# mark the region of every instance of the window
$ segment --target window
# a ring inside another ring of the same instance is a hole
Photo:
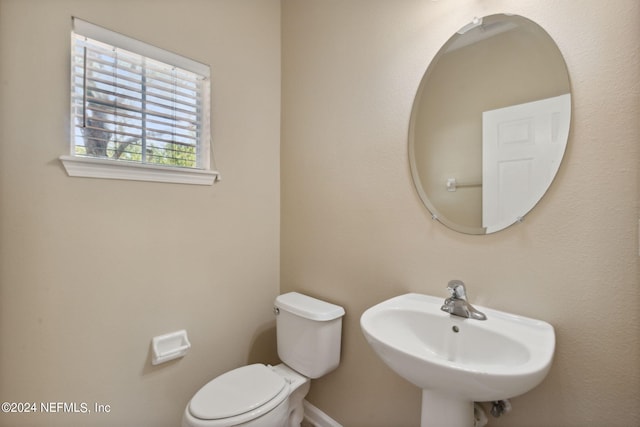
[[[208,66],[74,18],[71,45],[71,155],[60,157],[69,175],[108,178],[205,184],[212,184],[219,174],[210,167],[209,97],[210,89]]]

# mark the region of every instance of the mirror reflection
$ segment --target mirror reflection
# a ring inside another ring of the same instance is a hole
[[[476,19],[455,33],[436,55],[424,75],[413,106],[409,138],[409,155],[413,179],[419,195],[434,217],[451,229],[470,234],[484,234],[499,231],[522,219],[538,202],[547,190],[557,172],[564,153],[568,137],[571,111],[570,86],[568,73],[563,57],[552,38],[537,24],[521,16],[500,14]]]

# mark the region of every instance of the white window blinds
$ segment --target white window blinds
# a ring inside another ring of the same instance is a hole
[[[208,170],[210,166],[209,97],[209,67],[194,61],[74,18],[72,35],[71,92],[72,156],[78,156],[146,164]]]

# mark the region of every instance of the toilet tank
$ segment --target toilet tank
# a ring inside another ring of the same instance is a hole
[[[277,297],[275,301],[275,305],[278,354],[281,360],[288,366],[308,378],[318,378],[335,369],[339,365],[340,359],[342,321],[345,311],[342,307],[295,292],[291,292]]]

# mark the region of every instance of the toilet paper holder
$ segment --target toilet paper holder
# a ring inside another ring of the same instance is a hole
[[[152,365],[156,365],[175,359],[185,356],[191,346],[190,342],[189,342],[186,330],[180,330],[175,332],[153,337],[152,342]]]

